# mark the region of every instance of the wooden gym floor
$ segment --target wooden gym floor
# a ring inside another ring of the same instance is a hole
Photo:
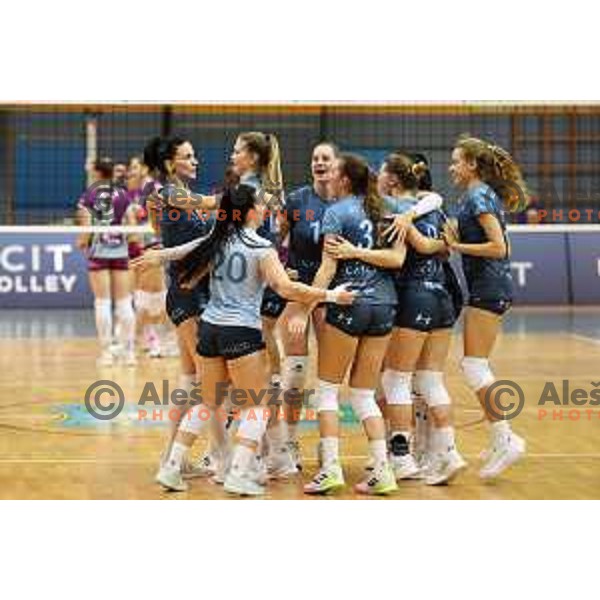
[[[91,311],[3,311],[0,317],[0,499],[219,499],[228,497],[220,487],[205,480],[193,480],[190,492],[181,494],[165,493],[153,480],[161,447],[161,436],[164,424],[138,421],[136,401],[146,381],[154,381],[158,389],[165,378],[175,385],[178,371],[177,359],[141,359],[136,369],[119,367],[98,370],[95,365],[96,349]],[[600,499],[600,406],[559,406],[538,404],[545,382],[552,381],[561,395],[562,380],[569,379],[570,389],[583,388],[589,392],[600,379],[600,310],[516,309],[510,316],[492,360],[497,378],[515,380],[525,391],[525,408],[512,425],[528,442],[528,457],[492,484],[478,480],[479,453],[488,441],[486,427],[477,422],[481,414],[458,370],[460,354],[460,332],[456,334],[446,379],[453,398],[459,448],[468,460],[470,468],[448,487],[429,487],[417,482],[402,483],[395,499]],[[86,388],[98,379],[113,379],[125,390],[127,405],[116,421],[98,422],[86,412],[83,401]],[[345,425],[342,442],[343,464],[349,486],[336,498],[357,498],[350,485],[359,479],[366,456],[366,442],[358,425]],[[310,422],[301,429],[306,468],[304,478],[314,472],[317,430]],[[270,485],[268,499],[309,499],[302,494],[302,477],[295,481]],[[199,455],[204,450],[204,440],[195,449]]]

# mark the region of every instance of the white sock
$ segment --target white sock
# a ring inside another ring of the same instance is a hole
[[[95,319],[97,334],[102,350],[107,350],[110,345],[112,338],[112,303],[110,299],[100,298],[95,300],[94,304],[95,312]]]
[[[387,462],[387,444],[385,439],[380,440],[369,440],[369,447],[370,453],[376,465],[380,465]]]
[[[495,441],[506,439],[510,436],[511,430],[510,423],[505,420],[500,420],[491,423],[490,432],[490,437],[493,445]]]
[[[325,437],[321,439],[321,443],[323,466],[326,467],[330,466],[332,464],[339,462],[339,438],[335,437]]]
[[[244,445],[238,444],[233,451],[231,466],[232,474],[239,476],[248,472],[251,463],[255,458],[256,454],[254,450]]]
[[[425,453],[428,449],[428,439],[430,434],[429,427],[429,421],[427,411],[427,406],[420,396],[414,395],[415,419],[415,436],[414,434],[415,450],[416,453]]]
[[[433,451],[439,453],[447,453],[455,449],[454,429],[449,426],[437,429],[433,427],[431,432],[432,438]]]
[[[181,443],[176,441],[174,441],[171,448],[167,462],[167,465],[171,468],[177,469],[181,469],[182,463],[185,456],[188,450],[188,447]]]

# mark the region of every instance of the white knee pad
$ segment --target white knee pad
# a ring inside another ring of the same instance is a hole
[[[132,299],[130,295],[124,298],[115,302],[115,315],[117,319],[124,323],[128,323],[133,322],[135,317],[133,309]]]
[[[94,306],[96,311],[100,310],[101,311],[111,311],[112,309],[112,300],[109,298],[96,298],[94,301]]]
[[[162,291],[160,292],[146,292],[145,304],[144,307],[147,312],[149,316],[156,317],[161,315],[165,307],[166,301],[166,292]]]
[[[424,371],[416,370],[412,382],[412,391],[413,395],[416,399],[423,395],[423,391],[421,387],[422,381],[422,377],[419,375]]]
[[[412,373],[386,369],[382,375],[381,380],[386,399],[387,404],[394,405],[412,405],[411,383],[412,379]]]
[[[444,383],[443,373],[434,371],[424,370],[416,371],[415,380],[415,386],[423,397],[426,403],[429,407],[448,406],[452,403]]]
[[[264,408],[260,407],[253,408],[247,408],[241,411],[240,416],[240,424],[238,430],[238,436],[245,439],[249,440],[258,444],[261,440],[266,432],[268,422],[268,418]]]
[[[191,433],[197,436],[211,419],[213,415],[213,411],[202,403],[201,405],[192,407],[188,413],[183,418],[179,426],[179,430],[186,433]]]
[[[369,418],[382,416],[379,407],[376,402],[375,397],[375,391],[370,389],[350,388],[349,391],[349,396],[351,405],[357,417],[361,422]]]
[[[339,384],[330,383],[325,381],[319,380],[316,395],[316,400],[317,412],[330,411],[337,413],[339,406],[339,402],[338,398],[339,394]]]
[[[290,356],[285,359],[284,374],[284,387],[287,389],[304,389],[304,388],[308,365],[308,356]]]
[[[486,358],[465,356],[461,363],[461,367],[468,385],[475,391],[477,391],[492,384],[495,380],[494,376],[490,368],[488,359]]]

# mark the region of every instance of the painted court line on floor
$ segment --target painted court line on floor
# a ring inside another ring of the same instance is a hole
[[[118,465],[150,464],[154,464],[156,460],[147,459],[119,461],[99,461],[95,459],[83,458],[59,459],[41,458],[37,459],[21,458],[0,458],[0,464],[86,464],[109,465],[120,466]],[[525,456],[525,460],[529,458],[563,459],[561,458],[575,459],[579,458],[600,459],[600,453],[530,453]],[[342,460],[365,460],[369,458],[367,455],[350,455],[346,456],[342,456]],[[475,454],[464,454],[464,458],[477,459],[480,457]],[[309,463],[317,462],[316,459],[307,458],[303,461]]]
[[[595,345],[600,346],[600,339],[595,337],[587,336],[579,334],[571,333],[571,337],[579,341],[590,343]]]

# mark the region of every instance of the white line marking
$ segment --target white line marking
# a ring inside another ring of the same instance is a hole
[[[120,233],[124,234],[131,233],[153,233],[152,227],[148,225],[126,225],[104,226],[97,225],[85,226],[58,225],[56,226],[0,226],[0,233],[21,234],[27,234],[31,233],[40,234],[45,234],[49,233],[56,234],[102,233],[109,232]]]
[[[596,345],[600,346],[600,339],[598,338],[583,335],[572,333],[571,336],[572,337],[577,340],[590,343]]]
[[[157,462],[153,459],[142,460],[106,461],[102,461],[92,458],[53,459],[49,458],[1,458],[0,464],[85,464],[108,465],[118,466],[123,465],[141,465],[148,464],[153,465]],[[524,458],[567,459],[587,458],[596,459],[600,459],[600,453],[528,453]],[[369,455],[342,455],[342,461],[368,460]],[[463,456],[470,459],[479,459],[479,454],[464,454]],[[318,459],[305,458],[303,462],[312,463],[316,463]]]

